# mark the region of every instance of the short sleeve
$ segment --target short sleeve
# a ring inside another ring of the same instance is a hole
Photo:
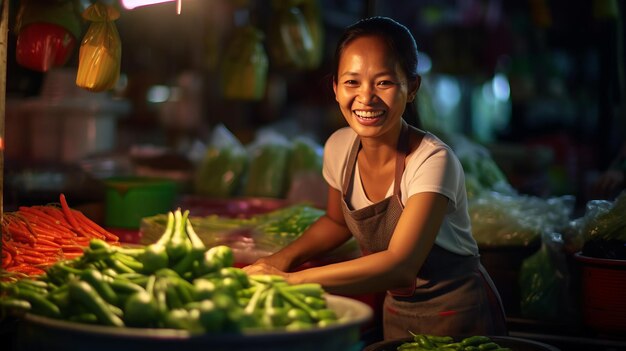
[[[429,138],[424,138],[423,142],[426,144],[407,166],[405,172],[407,188],[407,197],[420,192],[435,192],[443,195],[450,199],[453,203],[457,203],[459,191],[460,183],[464,179],[462,167],[458,159],[452,150],[444,144],[440,143],[436,140]]]
[[[356,135],[349,127],[345,127],[334,132],[327,140],[324,147],[322,173],[324,178],[329,185],[335,189],[341,190],[343,180],[348,156],[350,149],[354,142]]]

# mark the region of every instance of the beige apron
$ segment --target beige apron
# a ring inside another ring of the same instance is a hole
[[[419,272],[414,286],[386,292],[383,309],[383,320],[384,336],[386,340],[406,337],[410,336],[409,331],[416,333],[457,336],[466,335],[507,335],[503,308],[495,286],[480,263],[479,256],[464,256],[456,254],[434,245]],[[359,137],[355,140],[346,167],[346,172],[342,188],[342,206],[346,224],[360,245],[363,254],[369,254],[387,249],[390,240],[404,207],[401,202],[400,185],[409,143],[409,128],[403,122],[403,128],[398,141],[393,195],[379,202],[355,211],[348,204],[352,189],[354,170],[360,145]],[[420,132],[420,144],[423,136]]]

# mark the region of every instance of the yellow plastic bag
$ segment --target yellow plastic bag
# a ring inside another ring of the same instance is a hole
[[[81,16],[87,20],[92,22],[89,27],[81,43],[79,54],[78,70],[76,80],[76,85],[85,89],[96,92],[104,91],[112,88],[118,80],[120,74],[121,52],[121,43],[118,31],[113,21],[120,17],[120,12],[113,7],[99,3],[95,3],[87,8]]]

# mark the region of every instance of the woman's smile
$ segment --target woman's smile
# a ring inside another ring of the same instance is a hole
[[[359,123],[363,125],[368,126],[379,124],[383,122],[386,115],[386,111],[382,110],[353,110],[355,117]]]

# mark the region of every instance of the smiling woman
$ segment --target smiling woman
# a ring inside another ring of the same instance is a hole
[[[449,147],[434,135],[407,124],[407,106],[411,106],[420,85],[420,78],[417,72],[417,49],[412,35],[406,27],[388,17],[371,17],[349,26],[341,37],[336,51],[333,75],[333,88],[338,106],[349,126],[335,131],[325,143],[323,174],[329,186],[326,212],[296,240],[277,253],[259,260],[245,269],[249,274],[266,273],[284,276],[292,283],[316,282],[330,292],[342,294],[386,293],[382,314],[385,339],[407,337],[408,331],[439,335],[506,335],[504,315],[497,291],[480,262],[477,245],[472,237],[463,170],[458,159]],[[338,247],[352,237],[356,238],[364,256],[352,260],[298,271],[291,270],[312,258]]]

